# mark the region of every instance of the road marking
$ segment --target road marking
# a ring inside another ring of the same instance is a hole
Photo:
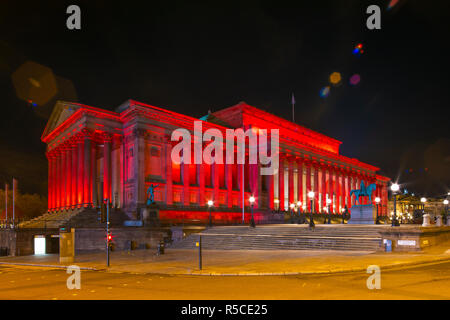
[[[110,290],[113,288],[111,287],[106,288],[109,290]]]

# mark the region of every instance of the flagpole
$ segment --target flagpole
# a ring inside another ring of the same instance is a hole
[[[295,98],[293,92],[292,94],[292,98],[291,102],[292,106],[292,122],[295,122],[295,116],[294,112],[295,108]]]
[[[8,217],[8,185],[9,184],[5,183],[5,200],[6,208],[5,213],[6,211],[5,220],[6,218],[6,223],[7,225]]]
[[[15,226],[15,193],[16,181],[13,177],[13,191],[12,189],[13,193],[13,229]]]

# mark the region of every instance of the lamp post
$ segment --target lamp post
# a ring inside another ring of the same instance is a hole
[[[299,200],[297,203],[298,216],[297,223],[300,224],[300,212],[302,204],[301,200],[300,202]]]
[[[308,196],[310,199],[310,204],[311,208],[310,213],[310,227],[313,226],[314,226],[313,215],[313,201],[315,194],[313,191],[309,191],[311,192],[308,192]]]
[[[346,205],[345,208],[341,208],[342,223],[343,224],[345,224],[345,217],[346,209]]]
[[[448,208],[449,200],[445,199],[443,202],[445,211],[445,215],[446,221],[445,221],[448,226],[449,224],[448,222],[450,218],[448,215]]]
[[[425,213],[424,210],[425,204],[427,200],[425,197],[422,197],[420,200],[422,204],[422,218]]]
[[[379,211],[378,207],[381,200],[379,197],[377,197],[375,198],[376,208],[376,224],[379,224]]]
[[[274,199],[274,203],[276,206],[276,211],[278,214],[279,210],[279,200],[278,199]]]
[[[293,218],[293,213],[295,206],[294,202],[293,204],[292,202],[289,207],[290,207],[290,222],[291,224],[294,223]]]
[[[328,222],[326,223],[330,224],[331,222],[331,205],[332,201],[329,197],[328,199],[327,197],[326,202],[328,206]]]
[[[395,183],[391,185],[391,190],[393,194],[394,198],[394,215],[393,217],[391,226],[400,226],[400,225],[397,219],[396,206],[396,192],[400,191],[399,190],[399,185],[396,183]]]
[[[250,227],[254,228],[255,226],[255,224],[253,212],[253,206],[255,201],[255,197],[251,196],[249,199],[249,200],[251,207],[251,216]]]
[[[212,219],[211,210],[213,205],[213,201],[212,200],[208,200],[207,205],[208,203],[209,213],[209,227],[212,227]]]

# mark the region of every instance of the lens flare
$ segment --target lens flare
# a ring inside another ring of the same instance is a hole
[[[338,72],[334,72],[330,75],[329,79],[330,83],[333,83],[331,84],[336,85],[340,83],[341,81],[341,74]]]
[[[354,48],[352,52],[353,54],[359,57],[360,56],[364,53],[363,46],[360,42],[359,44],[357,44]]]
[[[320,91],[320,93],[319,93],[322,98],[326,98],[329,95],[330,91],[330,87],[328,86],[323,87]]]
[[[349,81],[352,86],[353,84],[353,86],[358,84],[359,83],[361,79],[359,74],[355,74],[351,76]]]

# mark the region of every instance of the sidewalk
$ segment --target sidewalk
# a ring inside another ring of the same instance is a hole
[[[106,267],[106,253],[85,254],[76,256],[74,264],[79,266],[84,270],[93,270],[120,273],[187,275],[283,275],[304,274],[325,274],[343,272],[365,271],[369,265],[378,265],[382,269],[402,267],[444,261],[450,261],[450,245],[437,247],[422,253],[378,253],[347,251],[333,251],[321,250],[315,251],[291,250],[275,251],[245,250],[239,251],[235,250],[223,251],[203,250],[203,270],[198,270],[198,250],[172,249],[167,249],[164,255],[156,256],[153,250],[139,250],[128,252],[112,252],[110,269]],[[65,268],[65,265],[59,264],[57,255],[44,255],[40,256],[0,257],[0,266],[51,268]]]

